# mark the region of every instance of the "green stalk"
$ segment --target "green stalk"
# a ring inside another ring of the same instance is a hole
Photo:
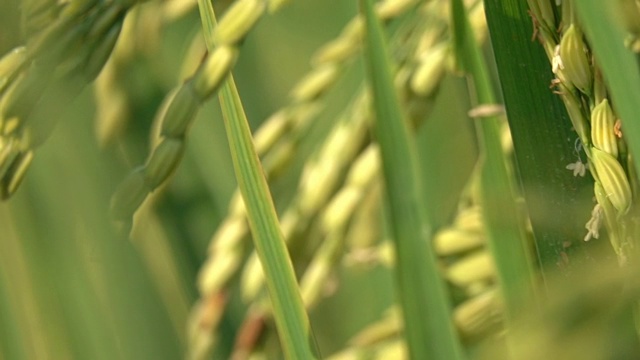
[[[255,247],[264,271],[273,310],[273,314],[283,350],[287,359],[303,360],[317,358],[311,345],[315,343],[307,315],[305,311],[293,268],[279,223],[273,202],[262,167],[254,147],[249,126],[233,77],[230,75],[221,88],[219,98],[237,180],[247,211],[247,215]],[[215,26],[215,15],[210,2],[205,0],[199,1],[204,33],[210,33]],[[209,50],[213,49],[215,45],[211,36],[205,36]]]
[[[525,310],[524,305],[530,304],[536,298],[536,286],[527,241],[524,220],[518,215],[520,211],[515,201],[514,187],[501,146],[499,130],[500,122],[497,116],[491,115],[481,117],[475,120],[479,136],[479,141],[483,156],[481,160],[481,189],[484,219],[487,227],[489,243],[497,269],[497,274],[505,304],[507,327],[512,327],[515,319]],[[473,81],[473,91],[479,105],[492,105],[496,103],[496,97],[491,86],[487,65],[475,40],[463,4],[461,0],[452,0],[452,9],[455,50],[458,60]]]
[[[427,218],[422,204],[421,181],[414,141],[408,128],[406,118],[401,108],[399,99],[394,87],[391,62],[380,22],[376,17],[371,0],[361,0],[361,10],[366,18],[366,59],[368,67],[370,84],[373,92],[376,117],[375,134],[381,150],[385,187],[391,215],[391,226],[397,252],[397,270],[399,293],[404,319],[406,336],[410,355],[412,359],[453,360],[463,358],[463,353],[451,319],[451,305],[438,269],[434,252],[429,244],[433,234],[433,229]]]
[[[223,85],[219,96],[232,156],[233,163],[240,190],[247,209],[247,214],[256,250],[261,261],[272,303],[274,317],[284,351],[288,359],[315,359],[311,346],[314,342],[308,319],[304,309],[293,268],[278,221],[274,206],[264,174],[253,145],[248,123],[232,76]]]

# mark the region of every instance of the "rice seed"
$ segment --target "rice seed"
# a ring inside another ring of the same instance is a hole
[[[434,47],[426,53],[420,63],[416,68],[411,77],[410,84],[411,90],[416,94],[420,96],[426,96],[432,94],[437,86],[439,85],[445,69],[445,61],[449,53],[449,47],[445,44],[441,44]]]
[[[450,228],[439,231],[434,238],[434,245],[436,253],[440,256],[450,256],[478,248],[486,243],[486,236],[481,233],[467,231],[456,228]]]
[[[17,74],[19,69],[24,65],[26,58],[26,49],[24,46],[20,46],[13,49],[3,56],[0,60],[0,98],[5,90]]]
[[[529,7],[537,22],[537,26],[543,27],[541,30],[547,33],[552,33],[555,28],[555,17],[552,6],[549,0],[528,0]]]
[[[345,227],[352,216],[357,206],[362,200],[379,171],[380,162],[379,157],[379,152],[377,146],[372,145],[356,159],[350,170],[343,188],[334,195],[329,203],[324,208],[321,222],[324,233],[333,233],[340,229]]]
[[[569,81],[582,92],[588,95],[592,93],[591,88],[593,80],[593,72],[588,58],[587,49],[584,43],[582,32],[575,24],[571,24],[565,33],[564,33],[560,42],[560,55],[564,68],[562,72],[568,81]]]
[[[246,262],[241,277],[240,291],[242,299],[246,302],[252,302],[257,298],[263,288],[264,282],[264,274],[263,269],[256,252],[254,250]]]
[[[199,69],[194,76],[194,90],[199,97],[201,102],[210,97],[219,87],[228,74],[235,63],[238,55],[238,49],[232,46],[219,46],[208,56],[204,63]]]
[[[627,213],[631,205],[632,201],[631,190],[627,176],[619,162],[611,155],[596,148],[591,148],[591,158],[597,175],[597,179],[602,186],[604,192],[616,210],[619,216]]]
[[[10,166],[6,171],[0,181],[0,199],[5,200],[12,196],[17,190],[24,177],[29,166],[33,159],[33,151],[25,151],[27,152],[22,152],[14,158]]]
[[[295,103],[296,102],[305,102],[314,100],[323,94],[323,92],[329,88],[329,86],[335,82],[339,74],[339,68],[332,64],[320,66],[304,77],[296,86],[292,91],[291,95]]]
[[[156,146],[144,167],[145,178],[149,190],[153,190],[166,181],[166,180],[175,170],[184,152],[184,143],[183,139],[177,138],[164,138],[157,147]]]
[[[112,58],[105,66],[97,78],[94,87],[94,96],[96,104],[95,134],[100,146],[104,147],[108,144],[121,133],[130,117],[129,110],[130,106],[128,97],[123,87],[120,86],[118,79],[119,68],[118,61]],[[118,51],[116,46],[115,52]]]
[[[160,135],[168,137],[180,137],[184,136],[196,115],[199,109],[200,103],[200,99],[197,95],[192,81],[188,81],[178,88],[174,96],[172,96],[168,107],[163,116],[163,120],[161,126]]]
[[[20,151],[17,145],[17,140],[13,138],[4,138],[0,135],[0,179],[4,178],[12,164],[13,164],[20,153]]]
[[[30,115],[34,108],[33,104],[39,100],[51,80],[52,75],[50,70],[44,68],[36,63],[34,63],[10,85],[0,100],[0,118],[6,121],[12,118],[16,118],[20,122]],[[8,134],[5,129],[4,135]]]
[[[481,208],[478,204],[470,207],[460,210],[457,215],[453,225],[455,228],[464,231],[474,233],[484,233],[484,222]]]
[[[361,15],[357,15],[357,16],[347,23],[341,35],[342,36],[347,39],[354,43],[361,43],[364,32],[364,27],[365,25],[363,17]]]
[[[325,296],[325,292],[331,284],[330,277],[336,266],[342,254],[342,250],[344,247],[344,226],[328,234],[316,252],[300,281],[300,291],[306,309],[310,309],[316,306]]]
[[[268,0],[268,5],[269,3],[268,9],[270,13],[274,13],[281,9],[284,6],[288,4],[291,0]]]
[[[85,82],[92,82],[102,70],[107,61],[111,55],[118,39],[122,28],[122,18],[123,14],[120,14],[121,18],[115,22],[108,32],[102,36],[96,47],[90,53],[82,70],[85,78]]]
[[[283,136],[290,126],[290,115],[288,111],[284,110],[280,110],[269,117],[261,127],[257,131],[254,135],[254,145],[258,154],[264,154],[276,144]]]
[[[342,36],[324,45],[318,50],[315,53],[312,57],[311,64],[315,67],[324,64],[344,62],[360,50],[360,46],[354,43],[348,38]]]
[[[461,287],[465,287],[479,281],[487,281],[493,279],[495,276],[495,269],[493,261],[490,254],[485,250],[481,251],[478,251],[472,254],[468,255],[457,261],[448,268],[445,275],[448,280],[457,286]]]
[[[614,132],[614,126],[616,118],[606,98],[602,102],[594,107],[591,113],[591,139],[594,146],[616,158],[618,157],[618,140]]]
[[[385,0],[376,4],[375,10],[377,15],[381,20],[385,21],[389,19],[393,18],[407,11],[413,7],[418,4],[418,0]]]
[[[365,193],[364,197],[356,209],[351,220],[349,222],[346,236],[348,252],[345,256],[345,260],[357,253],[364,251],[364,255],[370,253],[369,249],[372,249],[382,236],[381,201],[381,182],[378,176],[369,189]]]
[[[215,31],[214,37],[218,45],[234,45],[243,39],[264,13],[265,9],[265,1],[261,0],[236,0],[227,11],[220,20]]]
[[[327,280],[341,257],[346,240],[347,226],[357,207],[371,188],[378,174],[380,165],[379,152],[377,145],[372,144],[357,158],[349,171],[345,184],[341,190],[335,194],[327,206],[322,210],[320,234],[322,238],[320,247],[315,253],[301,280],[300,286],[303,299],[307,308],[316,304],[322,297],[322,292],[326,287]]]
[[[401,333],[403,325],[401,317],[400,308],[396,306],[392,306],[386,310],[385,310],[381,319],[369,325],[352,337],[349,343],[355,346],[361,347],[378,343],[385,340],[392,338]]]
[[[462,335],[466,337],[473,338],[485,334],[491,330],[501,326],[503,319],[502,305],[496,289],[491,289],[468,300],[459,305],[455,308],[453,316],[457,327]]]
[[[296,144],[290,141],[283,141],[274,146],[267,155],[264,156],[262,161],[264,167],[269,169],[268,173],[270,177],[279,177],[287,168],[296,155]]]
[[[367,116],[355,115],[351,123],[343,122],[334,129],[319,152],[318,160],[306,165],[300,181],[300,186],[298,208],[300,212],[306,216],[314,215],[327,201],[330,195],[335,189],[342,173],[356,155],[366,137]]]

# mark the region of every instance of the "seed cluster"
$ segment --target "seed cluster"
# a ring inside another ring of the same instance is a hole
[[[263,0],[239,0],[232,5],[221,19],[213,35],[217,46],[200,65],[192,77],[187,80],[167,96],[160,110],[160,136],[145,164],[133,170],[121,183],[112,197],[111,210],[112,217],[128,232],[133,225],[133,215],[148,195],[165,182],[179,164],[184,152],[186,135],[201,105],[216,92],[235,64],[238,56],[240,43],[263,15],[266,7]]]
[[[467,297],[454,308],[454,322],[463,339],[471,341],[503,327],[503,309],[495,281],[495,269],[486,246],[486,235],[481,206],[473,202],[474,193],[470,192],[469,197],[461,200],[460,209],[452,224],[439,231],[434,238],[434,246],[444,269],[444,273],[451,285],[461,290]],[[380,320],[368,326],[352,338],[353,347],[334,355],[331,359],[339,359],[366,353],[387,354],[387,352],[403,352],[404,348],[398,338],[402,331],[402,320],[399,307],[391,306]],[[395,260],[390,240],[369,249],[369,253],[359,253],[350,266],[375,263],[381,263],[387,266],[392,266]],[[476,175],[472,180],[470,190],[478,180]]]
[[[47,139],[64,110],[81,90],[96,77],[109,57],[120,33],[124,16],[137,1],[118,1],[104,2],[87,0],[60,4],[48,2],[26,9],[34,17],[25,24],[28,37],[26,44],[13,50],[0,59],[0,198],[6,199],[16,191],[27,170],[32,159],[34,150]]]
[[[635,177],[629,175],[632,171],[633,166],[626,151],[626,145],[618,127],[619,121],[615,111],[615,99],[611,99],[575,15],[572,0],[563,1],[560,10],[561,17],[557,20],[552,9],[556,6],[552,1],[538,0],[529,0],[529,6],[537,28],[537,34],[553,66],[553,71],[556,77],[552,83],[558,88],[557,92],[564,102],[573,125],[579,137],[588,159],[588,167],[596,182],[595,189],[597,204],[586,227],[588,231],[585,240],[599,237],[600,217],[603,212],[611,242],[621,263],[625,263],[631,242],[626,233],[626,224],[633,197],[637,195],[633,193],[631,183]],[[559,23],[563,24],[557,32],[556,29]]]

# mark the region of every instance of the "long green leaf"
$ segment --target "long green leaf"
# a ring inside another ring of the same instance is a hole
[[[276,213],[265,177],[252,141],[249,127],[233,78],[230,76],[221,89],[220,102],[230,145],[233,163],[240,190],[247,210],[247,214],[255,246],[264,271],[273,309],[274,317],[284,351],[288,359],[309,359],[316,358],[312,350],[313,338],[308,318],[305,312],[292,265],[282,233],[280,229]]]
[[[391,212],[392,229],[397,251],[397,260],[400,298],[405,322],[405,332],[411,357],[415,359],[442,359],[453,360],[462,358],[462,351],[451,318],[450,303],[437,267],[434,253],[429,244],[433,230],[426,218],[421,199],[421,183],[414,140],[411,136],[394,87],[392,75],[392,67],[381,25],[375,14],[370,0],[361,0],[361,6],[366,18],[366,57],[369,73],[369,79],[373,92],[376,117],[375,134],[381,150],[386,192]]]
[[[593,192],[592,179],[573,176],[565,167],[576,161],[578,156],[574,146],[577,135],[571,128],[571,124],[561,100],[548,87],[553,76],[550,64],[540,44],[532,40],[533,25],[527,11],[527,2],[519,0],[485,0],[486,15],[514,146],[517,171],[524,196],[535,239],[538,260],[545,278],[555,271],[561,271],[567,276],[581,276],[577,265],[587,262],[596,264],[590,248],[598,243],[581,241],[585,234],[584,225],[593,206],[591,199]]]
[[[519,210],[516,204],[513,182],[507,168],[505,158],[502,150],[499,131],[500,125],[498,116],[487,116],[476,120],[483,157],[481,161],[481,188],[484,218],[489,236],[489,243],[497,269],[499,281],[506,308],[507,320],[512,321],[524,310],[523,305],[529,303],[536,295],[534,276],[525,231],[523,219],[519,216]],[[457,57],[463,64],[465,69],[471,76],[479,105],[493,105],[496,101],[486,63],[474,38],[462,0],[452,0],[453,26]]]
[[[289,359],[316,359],[312,345],[314,341],[308,317],[305,311],[293,268],[264,173],[257,154],[254,147],[248,122],[233,78],[230,74],[220,90],[219,98],[237,180],[247,211],[247,215],[255,246],[265,274],[275,320],[285,355]],[[210,33],[216,24],[215,15],[210,2],[201,0],[199,3],[204,33]],[[215,47],[212,36],[204,36],[210,51]]]
[[[515,319],[525,311],[525,306],[531,303],[536,296],[536,288],[533,269],[527,243],[523,219],[519,215],[519,210],[515,201],[514,186],[507,167],[500,140],[500,123],[498,117],[492,115],[478,118],[475,126],[478,130],[480,147],[483,155],[480,162],[480,172],[483,213],[488,234],[489,244],[497,270],[497,275],[504,300],[507,324],[507,328],[514,328]],[[473,89],[479,105],[492,105],[496,103],[496,97],[491,86],[487,65],[474,38],[462,0],[452,0],[452,10],[455,51],[458,60],[473,81]]]

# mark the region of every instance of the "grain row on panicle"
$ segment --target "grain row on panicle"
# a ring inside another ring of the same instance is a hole
[[[331,197],[341,185],[345,174],[368,140],[368,126],[371,115],[368,96],[362,94],[336,125],[315,155],[305,163],[296,194],[290,205],[285,209],[282,215],[282,229],[289,248],[296,246],[301,237],[308,229],[319,213],[327,204]],[[242,278],[242,292],[244,300],[249,301],[257,296],[264,285],[264,277],[258,257],[254,252],[247,261]]]
[[[16,191],[27,170],[32,159],[34,150],[46,140],[64,111],[80,91],[98,75],[108,58],[119,36],[124,17],[136,1],[121,1],[103,2],[86,0],[69,2],[41,9],[26,8],[30,11],[34,11],[50,21],[50,16],[58,16],[46,25],[42,19],[26,24],[29,36],[24,46],[16,49],[5,55],[0,62],[0,120],[0,194],[0,198],[6,199]]]
[[[236,63],[241,42],[250,32],[265,12],[265,3],[261,0],[237,0],[225,13],[216,27],[213,35],[217,46],[205,58],[192,76],[168,94],[158,112],[160,120],[160,135],[156,140],[145,164],[134,169],[121,183],[112,196],[111,205],[111,217],[128,233],[133,225],[133,215],[150,193],[166,182],[179,164],[184,151],[187,133],[201,105],[217,91]]]
[[[465,296],[455,307],[453,315],[457,330],[465,341],[474,342],[503,330],[504,308],[496,284],[496,270],[487,245],[487,232],[485,227],[479,190],[479,173],[475,173],[470,180],[459,202],[459,209],[452,223],[439,230],[434,237],[433,245],[443,269],[444,276],[452,287]],[[388,341],[396,341],[402,332],[401,316],[397,311],[388,311],[384,319],[369,326],[352,340],[352,347],[344,351],[349,352],[362,350],[363,345],[369,350]],[[352,264],[362,261],[368,263],[377,262],[390,267],[395,263],[395,256],[389,240],[369,249],[368,253],[363,255],[354,253],[350,262]],[[502,146],[505,153],[511,152],[513,148],[509,137],[505,137]],[[503,130],[507,133],[508,129],[505,122]],[[358,251],[363,253],[364,248]]]
[[[329,263],[324,259],[332,259],[332,265],[340,259],[334,255],[343,247],[346,233],[342,227],[354,216],[353,211],[362,200],[362,195],[371,184],[380,167],[380,158],[375,145],[369,144],[363,149],[359,144],[360,140],[368,144],[370,140],[359,126],[350,125],[346,128],[339,122],[316,155],[305,164],[298,190],[294,198],[282,215],[284,232],[290,248],[297,248],[299,239],[307,238],[308,229],[315,230],[322,248],[325,240],[331,240],[326,246],[331,251],[320,251],[314,258],[320,264]],[[395,84],[403,99],[408,106],[412,125],[417,127],[428,116],[430,99],[434,96],[445,70],[445,63],[449,52],[447,41],[443,39],[443,28],[436,28],[421,29],[412,45],[413,50],[408,59],[400,59],[401,66],[396,75]],[[246,301],[250,301],[258,295],[263,286],[264,278],[257,257],[253,254],[248,260],[242,276],[242,293]],[[351,178],[347,175],[345,183],[343,180],[347,171],[361,164],[366,164],[368,171],[358,177]],[[301,287],[316,295],[308,297],[316,302],[318,293],[314,288],[321,279],[317,277],[315,281],[302,282]],[[370,117],[367,105],[355,105],[364,109],[355,111],[348,118],[356,118],[362,115]],[[415,81],[417,72],[426,70],[432,76],[426,79],[422,73],[419,81]],[[486,25],[479,21],[479,35],[486,34]],[[365,120],[362,125],[372,124],[370,120]],[[313,246],[312,242],[306,241],[306,247]],[[315,226],[316,221],[320,222],[319,226]],[[326,270],[323,276],[329,276]],[[439,11],[437,7],[431,11]],[[370,101],[365,98],[363,102]]]
[[[609,237],[620,263],[625,263],[633,240],[628,233],[630,219],[627,215],[632,204],[632,199],[638,194],[633,194],[631,184],[633,167],[626,152],[626,146],[615,110],[615,99],[611,98],[575,15],[572,0],[564,0],[559,11],[554,12],[555,2],[548,0],[529,0],[529,5],[534,21],[537,25],[537,36],[548,56],[555,78],[552,82],[565,105],[573,126],[577,133],[587,158],[586,166],[581,160],[566,167],[576,174],[583,174],[578,167],[589,169],[596,183],[594,191],[597,202],[585,227],[587,231],[584,241],[599,237],[601,226],[606,225]],[[555,13],[561,14],[557,19]]]
[[[327,284],[331,284],[330,279],[332,273],[339,265],[346,243],[346,237],[349,223],[358,207],[367,195],[371,191],[379,184],[380,158],[379,150],[377,145],[371,144],[355,159],[346,176],[346,180],[342,186],[322,209],[318,218],[319,226],[317,231],[321,239],[318,247],[303,274],[300,281],[300,288],[305,306],[309,309],[313,307],[322,300]]]
[[[444,270],[445,275],[452,286],[460,290],[464,295],[464,299],[460,301],[454,310],[454,321],[462,339],[471,343],[503,330],[503,306],[495,283],[496,276],[486,243],[486,233],[480,204],[475,203],[473,198],[477,196],[472,190],[467,196],[463,196],[460,202],[460,208],[452,223],[439,231],[434,238],[434,247]],[[367,352],[376,354],[379,348],[384,348],[390,343],[400,342],[403,326],[399,309],[394,305],[386,311],[381,319],[367,326],[350,340],[350,347],[330,357],[332,359],[339,359],[348,354]],[[372,267],[372,262],[392,266],[395,261],[391,241],[387,240],[369,249],[370,253],[365,256],[359,256],[360,260],[354,259],[350,266],[357,265],[358,261],[365,261]],[[473,184],[478,182],[478,177],[474,176],[468,189],[473,190]],[[476,260],[484,256],[486,260]]]

